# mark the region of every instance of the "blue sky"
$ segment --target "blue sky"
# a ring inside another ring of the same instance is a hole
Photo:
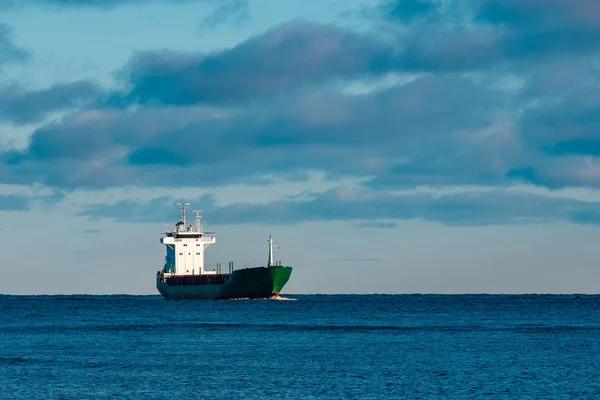
[[[177,201],[185,200],[204,211],[206,227],[217,232],[217,242],[207,253],[207,263],[234,261],[238,267],[265,262],[264,243],[271,233],[281,245],[280,258],[295,268],[287,293],[450,293],[595,292],[600,275],[596,252],[600,214],[600,90],[600,3],[590,0],[479,0],[281,1],[225,0],[18,0],[0,5],[0,235],[4,248],[0,293],[155,293],[153,277],[165,258],[158,237],[165,224],[177,219]]]

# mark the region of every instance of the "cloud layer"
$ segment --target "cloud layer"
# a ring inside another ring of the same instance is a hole
[[[183,53],[165,50],[137,53],[122,72],[131,88],[129,99],[141,104],[185,105],[196,104],[214,104],[246,101],[287,92],[302,86],[322,84],[334,78],[350,78],[368,75],[371,69],[376,70],[381,44],[369,36],[360,35],[331,26],[299,21],[294,21],[279,26],[229,49],[207,54],[197,53]]]
[[[31,138],[29,147],[23,151],[10,151],[4,154],[4,161],[13,171],[13,178],[33,179],[47,185],[67,188],[116,186],[134,183],[141,185],[210,185],[250,181],[258,176],[295,174],[309,170],[319,170],[338,175],[382,174],[394,169],[397,163],[415,161],[451,148],[458,137],[466,132],[475,132],[489,124],[494,92],[458,76],[424,76],[405,85],[366,95],[348,96],[332,91],[315,94],[300,94],[287,97],[287,102],[273,102],[248,105],[246,109],[215,109],[203,107],[184,107],[176,109],[144,108],[128,112],[113,110],[90,111],[38,129]],[[503,170],[494,171],[490,165],[485,172],[502,179]],[[419,183],[414,177],[407,176],[405,184],[412,185]],[[74,165],[80,165],[76,174],[71,173]],[[465,175],[473,174],[465,167],[461,172]],[[478,179],[464,176],[456,179]]]
[[[70,111],[75,108],[84,106],[88,103],[96,100],[102,91],[92,82],[84,81],[77,81],[75,82],[55,84],[47,89],[37,90],[27,90],[15,84],[4,87],[0,87],[0,121],[8,121],[17,124],[37,122],[41,122],[47,114],[54,112],[68,110]]]
[[[450,225],[471,226],[566,222],[600,225],[600,203],[579,201],[567,198],[542,196],[524,192],[500,190],[455,193],[442,195],[430,194],[401,194],[344,187],[339,187],[322,193],[315,193],[296,199],[276,201],[265,204],[255,204],[240,202],[225,206],[216,206],[214,197],[207,195],[193,201],[194,205],[205,210],[207,224],[261,224],[268,225],[297,224],[305,222],[359,220],[363,227],[389,228],[395,226],[392,220],[406,220],[417,219]],[[135,222],[164,222],[172,219],[175,200],[168,197],[159,197],[146,202],[122,201],[111,204],[94,204],[83,210],[80,215],[95,219],[110,219]]]
[[[167,49],[138,52],[119,70],[117,87],[101,89],[89,82],[63,83],[32,92],[17,85],[0,88],[0,119],[14,124],[44,121],[51,113],[69,111],[64,118],[44,123],[32,133],[27,148],[0,150],[0,182],[22,184],[35,182],[62,189],[94,189],[123,186],[191,186],[209,187],[241,183],[264,183],[267,178],[298,180],[317,170],[332,179],[343,176],[361,177],[365,193],[375,193],[378,199],[361,205],[384,214],[361,216],[337,202],[331,210],[320,201],[331,200],[328,193],[302,205],[294,203],[277,204],[284,212],[276,221],[297,222],[313,218],[302,207],[327,210],[316,219],[356,218],[381,226],[393,224],[376,218],[403,219],[414,216],[451,224],[451,213],[465,223],[531,220],[564,220],[578,223],[595,219],[595,205],[534,195],[520,199],[504,188],[520,182],[552,188],[577,187],[600,187],[599,80],[600,9],[596,1],[529,0],[443,1],[401,0],[382,2],[368,18],[374,29],[353,30],[328,24],[297,20],[286,22],[225,49],[208,52],[184,52]],[[424,186],[476,185],[499,189],[483,196],[443,200],[389,195],[390,189]],[[0,31],[0,59],[18,58]],[[392,212],[391,204],[398,204],[410,214]],[[112,7],[125,2],[116,0],[103,5]],[[54,0],[54,4],[75,6],[68,2]],[[242,219],[232,207],[225,211]],[[95,2],[84,2],[79,5],[98,6]]]

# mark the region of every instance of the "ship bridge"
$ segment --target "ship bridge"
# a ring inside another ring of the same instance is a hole
[[[187,225],[186,222],[187,207],[190,203],[182,203],[180,208],[181,214],[180,220],[162,234],[160,240],[166,247],[166,251],[164,275],[216,275],[217,270],[206,270],[204,262],[204,252],[207,247],[216,242],[216,234],[213,232],[204,232],[201,223],[200,211],[194,211],[195,217],[195,225]]]

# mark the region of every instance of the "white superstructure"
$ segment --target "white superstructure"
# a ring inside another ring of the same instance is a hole
[[[166,253],[164,271],[164,276],[180,275],[215,275],[217,270],[205,270],[204,259],[204,251],[210,245],[216,242],[216,235],[212,232],[204,232],[200,220],[200,211],[194,211],[195,217],[195,225],[186,226],[186,210],[190,203],[183,203],[180,208],[181,212],[181,220],[163,233],[160,240],[166,247]]]

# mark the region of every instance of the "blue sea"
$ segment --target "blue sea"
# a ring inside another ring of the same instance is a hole
[[[600,399],[600,296],[571,295],[287,295],[281,300],[166,301],[159,296],[0,296],[0,399],[389,399]]]

